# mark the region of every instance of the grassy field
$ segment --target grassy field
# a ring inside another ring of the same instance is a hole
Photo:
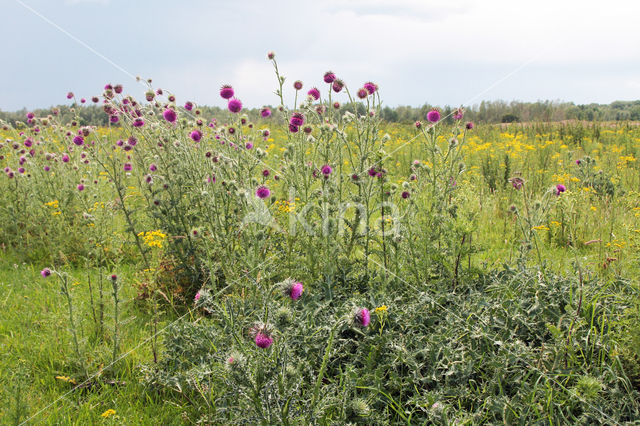
[[[88,424],[361,423],[623,423],[640,417],[640,303],[637,280],[640,233],[640,127],[635,123],[538,123],[498,126],[466,124],[461,116],[448,126],[431,116],[424,123],[393,125],[378,120],[377,88],[363,92],[364,116],[347,104],[332,112],[331,101],[315,104],[312,98],[290,111],[251,124],[239,113],[230,123],[210,123],[170,101],[133,108],[130,98],[105,94],[110,115],[119,117],[119,124],[105,129],[56,121],[56,116],[28,118],[32,122],[3,127],[0,159],[5,176],[0,179],[0,342],[1,352],[0,421],[4,423]],[[294,296],[293,287],[299,282],[305,290]]]

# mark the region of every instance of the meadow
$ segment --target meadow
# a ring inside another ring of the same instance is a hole
[[[21,123],[0,123],[0,249],[0,367],[0,419],[3,423],[88,424],[324,424],[631,423],[640,418],[640,312],[638,254],[640,239],[640,126],[634,122],[572,122],[495,125],[468,122],[461,107],[447,116],[433,108],[417,123],[394,124],[380,119],[384,89],[371,82],[352,87],[329,72],[319,75],[317,88],[284,79],[271,53],[276,79],[276,107],[264,107],[252,121],[231,85],[222,86],[220,94],[228,103],[229,119],[204,116],[197,106],[147,82],[146,100],[135,100],[119,85],[106,84],[101,95],[87,101],[68,94],[73,113],[89,103],[101,105],[111,124],[100,128],[78,118],[63,123],[56,108],[44,117],[29,112]]]

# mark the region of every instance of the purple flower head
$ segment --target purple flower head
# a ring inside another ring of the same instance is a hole
[[[46,172],[50,171],[50,167],[45,165],[43,168],[45,172],[46,170]]]
[[[580,166],[581,164],[581,160],[579,159],[575,161],[576,165]]]
[[[83,191],[85,188],[83,184],[78,184],[77,186],[77,190],[79,191]]]
[[[314,87],[307,92],[308,96],[311,96],[314,100],[318,100],[320,97],[320,93],[318,89]]]
[[[123,165],[124,171],[131,171],[132,169],[132,164],[130,163],[124,163],[124,167]]]
[[[44,268],[40,273],[43,278],[46,278],[50,276],[52,272],[51,271],[49,268]]]
[[[333,104],[333,108],[335,109],[339,109],[340,107],[340,103],[338,102],[334,102]]]
[[[245,148],[249,150],[253,148],[253,143],[249,142],[248,141],[245,145]]]
[[[293,86],[295,90],[301,90],[303,86],[303,83],[299,80],[298,80],[294,82]]]
[[[303,125],[304,123],[304,115],[300,113],[296,112],[294,113],[293,113],[291,118],[290,120],[290,124],[294,126],[299,127]]]
[[[265,349],[270,347],[273,342],[273,339],[268,333],[261,331],[255,335],[255,339],[254,340],[256,345],[260,348]]]
[[[260,112],[262,118],[266,118],[271,116],[271,110],[268,108],[262,108]]]
[[[123,90],[123,86],[120,84],[116,84],[113,88],[116,94],[121,94]]]
[[[66,96],[67,98],[68,99],[72,99],[74,96],[73,92],[68,92]]]
[[[109,117],[110,123],[114,124],[119,122],[119,116],[117,115],[112,115]]]
[[[325,73],[323,78],[325,83],[331,84],[332,83],[336,80],[336,76],[333,72],[329,71]]]
[[[472,122],[467,122],[465,126],[467,130],[470,130],[474,128],[474,123]]]
[[[36,116],[35,115],[33,112],[28,112],[26,115],[27,119],[31,120],[32,119]]]
[[[155,164],[151,164],[149,167],[149,169],[151,172],[155,172],[157,170],[157,166]]]
[[[295,300],[299,299],[302,294],[304,290],[303,284],[300,282],[294,282],[291,287],[290,289],[289,296],[292,300]]]
[[[368,94],[372,95],[373,94],[377,91],[378,87],[375,83],[371,82],[368,82],[363,85],[364,89],[366,89],[368,93]]]
[[[373,167],[368,170],[368,175],[371,177],[375,177],[377,173],[376,169]]]
[[[454,114],[453,115],[454,120],[461,120],[463,117],[464,116],[464,112],[462,108],[458,108]]]
[[[363,99],[365,99],[369,94],[367,90],[363,88],[362,88],[358,90],[357,94],[358,98]]]
[[[331,174],[332,172],[333,171],[331,166],[327,164],[326,164],[322,166],[321,171],[325,176],[327,176]]]
[[[562,193],[566,191],[566,187],[562,184],[557,184],[555,190],[555,194],[559,196]]]
[[[332,84],[332,88],[334,92],[338,93],[342,90],[344,86],[344,82],[342,80],[338,79],[335,79]]]
[[[427,120],[432,123],[435,123],[439,121],[441,117],[440,113],[438,110],[434,109],[427,113]]]
[[[190,137],[193,141],[198,142],[200,141],[202,137],[202,133],[201,131],[196,129],[197,130],[193,130],[190,134]]]
[[[406,199],[410,197],[410,193],[407,191],[403,191],[401,195],[403,199]]]
[[[233,88],[229,85],[223,85],[220,90],[220,96],[225,99],[230,99],[234,96],[234,92]]]
[[[19,167],[21,168],[18,168],[18,172],[21,174],[24,174],[25,173],[25,169],[23,167]]]
[[[422,125],[421,121],[416,121],[415,123],[415,127],[418,129],[419,129],[423,126]]]
[[[270,175],[270,171],[268,169],[264,169],[262,172],[262,174],[264,177],[268,177]]]
[[[201,295],[200,291],[198,291],[195,296],[193,301],[197,303],[201,297]]]
[[[84,144],[84,139],[82,136],[78,135],[73,138],[73,143],[78,146],[80,146]]]
[[[145,123],[143,119],[141,118],[137,118],[133,121],[132,125],[135,127],[140,127],[144,126]]]
[[[524,181],[522,178],[518,177],[515,177],[511,179],[511,182],[514,189],[519,190],[521,189],[524,183]]]
[[[273,51],[269,51],[267,54],[267,56],[269,60],[273,60],[275,57],[275,53]]]
[[[366,308],[360,308],[357,312],[355,316],[355,320],[356,324],[362,326],[362,327],[366,327],[369,325],[370,321],[370,313],[368,309]]]
[[[163,112],[163,116],[166,121],[171,123],[175,123],[177,119],[177,112],[172,109],[168,108]]]
[[[194,105],[191,101],[187,101],[184,106],[185,109],[189,111],[191,111],[192,110]]]
[[[68,154],[64,154],[62,157],[62,162],[67,163],[70,161],[70,158]]]
[[[264,185],[259,187],[258,187],[255,193],[255,194],[258,198],[263,199],[268,198],[271,194],[270,189],[265,186]]]
[[[242,104],[240,100],[236,98],[233,98],[229,100],[228,105],[228,109],[233,113],[237,113],[241,111],[242,109]]]
[[[299,127],[292,124],[289,124],[289,131],[292,133],[297,133],[299,131]]]

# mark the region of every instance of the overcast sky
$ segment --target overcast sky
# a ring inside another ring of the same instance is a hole
[[[35,0],[0,0],[1,10],[0,110],[43,107],[66,102],[68,90],[87,98],[100,93],[107,82],[124,84],[126,91],[140,97],[144,89],[132,76],[152,77],[154,86],[173,91],[180,103],[187,100],[210,105],[225,105],[217,94],[221,84],[231,84],[246,107],[275,104],[276,79],[265,53],[272,50],[276,53],[281,72],[287,77],[286,94],[291,99],[293,80],[302,79],[306,90],[314,85],[325,91],[322,75],[332,69],[354,91],[369,79],[379,85],[383,102],[389,105],[471,105],[483,100],[561,100],[585,103],[640,99],[640,1],[541,0],[533,1],[498,0],[468,1],[393,0],[249,1]]]

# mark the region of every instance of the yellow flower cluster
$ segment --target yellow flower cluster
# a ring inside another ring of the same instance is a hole
[[[102,412],[101,417],[106,418],[110,417],[111,416],[116,414],[116,411],[113,409],[107,409],[103,414]]]
[[[53,210],[51,213],[52,216],[56,216],[61,214],[61,212],[59,209],[59,202],[57,199],[50,202],[48,202],[44,204],[45,206],[53,208],[54,212]]]
[[[287,213],[291,212],[295,210],[296,205],[295,201],[281,200],[277,200],[274,204],[280,213]],[[299,201],[299,198],[294,199]]]
[[[375,310],[376,313],[383,313],[387,312],[388,308],[387,305],[382,305],[378,307]]]
[[[163,246],[163,242],[166,238],[166,234],[165,234],[160,230],[154,230],[156,231],[140,232],[138,236],[143,238],[145,244],[149,247],[153,247],[162,248]]]

